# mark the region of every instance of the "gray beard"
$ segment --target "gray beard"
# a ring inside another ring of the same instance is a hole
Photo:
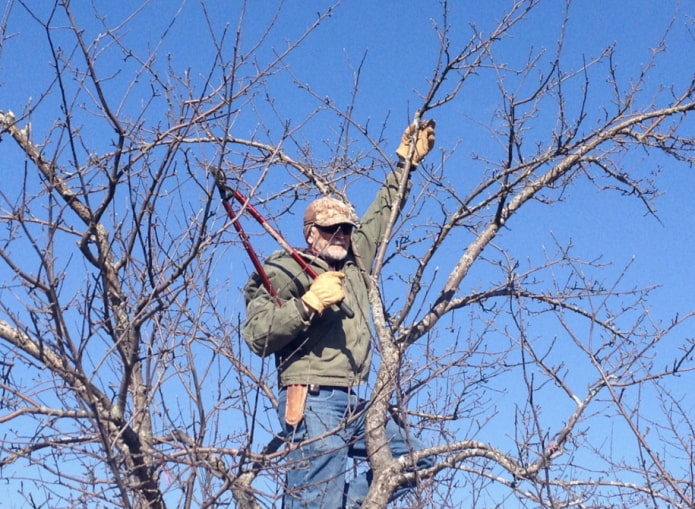
[[[317,255],[321,258],[333,265],[338,264],[344,261],[348,254],[348,250],[344,248],[339,248],[342,254],[338,256],[332,254],[329,252],[336,250],[336,246],[329,246]]]

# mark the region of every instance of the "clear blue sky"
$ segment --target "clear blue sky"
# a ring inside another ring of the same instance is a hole
[[[637,153],[622,160],[625,171],[645,174],[663,164],[657,185],[664,193],[655,203],[659,221],[647,214],[639,200],[601,192],[584,182],[571,188],[562,203],[547,207],[531,204],[510,222],[499,243],[524,263],[537,263],[556,238],[562,243],[573,240],[577,255],[614,264],[605,274],[606,282],[614,281],[626,264],[632,264],[622,282],[623,287],[660,285],[650,300],[653,321],[668,321],[673,316],[695,310],[695,296],[690,283],[695,280],[693,230],[695,178],[691,169],[659,156],[644,164]],[[376,132],[386,123],[384,150],[392,155],[402,130],[420,104],[417,91],[424,91],[435,66],[439,44],[433,26],[442,24],[438,1],[345,1],[287,62],[295,79],[344,108],[350,103],[356,68],[362,68],[353,117]],[[666,53],[660,58],[642,93],[648,98],[662,85],[682,85],[693,79],[692,52],[679,49],[693,46],[695,7],[692,1],[656,0],[615,1],[585,0],[572,2],[562,55],[563,69],[568,72],[614,44],[619,86],[624,91],[650,58],[674,14],[679,15],[666,40]],[[445,167],[445,178],[464,195],[482,180],[486,165],[473,159],[475,153],[496,161],[504,159],[504,150],[489,130],[499,122],[493,115],[501,100],[493,72],[483,72],[466,82],[457,100],[432,113],[437,122],[437,153],[459,146]],[[178,72],[188,69],[198,87],[214,64],[208,29],[201,19],[199,1],[171,2],[160,0],[147,3],[122,34],[124,44],[144,54],[145,47],[157,48],[161,55],[170,54],[169,64]],[[40,28],[16,2],[10,15],[12,37],[5,41],[0,56],[0,109],[22,111],[24,104],[37,101],[53,77],[49,69],[50,57]],[[539,55],[539,69],[547,70],[554,59],[564,7],[562,0],[546,0],[498,46],[496,59],[520,69],[532,55]],[[512,1],[450,1],[451,45],[456,49],[470,37],[472,24],[486,33]],[[287,1],[266,43],[254,55],[262,63],[313,22],[322,2]],[[316,105],[285,73],[268,79],[268,89],[281,116],[291,122],[301,122]],[[300,134],[318,158],[329,158],[335,148],[337,117],[322,114],[303,127]],[[275,15],[267,2],[248,2],[241,45],[248,51]],[[116,97],[124,94],[135,64],[107,51],[98,71],[115,76],[104,85]],[[217,2],[209,6],[211,22],[219,36],[228,25],[227,41],[231,41],[237,29],[239,2]],[[1,190],[17,189],[21,182],[16,168],[23,163],[8,139],[0,145]],[[610,87],[602,73],[593,74],[587,110],[590,124],[611,106]],[[115,26],[133,11],[130,2],[96,2],[108,25]],[[376,188],[375,182],[353,182],[347,190],[359,213],[365,210]],[[247,136],[259,118],[271,123],[270,109],[261,103],[245,112],[236,136]],[[78,11],[77,23],[86,27],[85,38],[90,41],[103,30],[94,19],[90,1]],[[31,119],[37,137],[45,137],[60,114],[43,107],[42,115]],[[301,244],[298,214],[286,214],[277,224],[294,244]],[[540,117],[528,138],[546,141],[553,127],[553,111]],[[242,286],[251,267],[241,256],[228,262],[238,276],[232,284]],[[473,270],[464,288],[486,287],[487,270]],[[90,133],[94,146],[108,151],[112,132]],[[124,112],[136,111],[142,97],[130,93],[121,106]],[[678,335],[695,338],[695,324],[679,328]],[[440,259],[442,273],[447,272],[457,257]],[[512,423],[507,430],[501,423],[493,431],[511,437]],[[263,255],[275,248],[272,242],[258,244]],[[369,148],[357,142],[351,149],[358,152]],[[168,24],[178,9],[181,13],[173,26]],[[692,118],[687,129],[691,136],[695,131]],[[298,156],[294,147],[285,147],[291,155]],[[6,267],[1,266],[0,278],[6,277]],[[561,332],[548,330],[549,338]]]

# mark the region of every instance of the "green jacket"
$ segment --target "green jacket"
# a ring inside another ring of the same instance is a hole
[[[320,315],[308,321],[302,311],[300,298],[309,288],[311,280],[292,257],[284,251],[275,252],[264,263],[265,270],[281,302],[277,304],[263,286],[260,277],[255,272],[244,288],[247,310],[247,314],[242,333],[250,348],[260,356],[275,354],[275,362],[281,387],[293,384],[311,384],[341,386],[352,386],[364,382],[368,376],[371,359],[371,336],[366,282],[356,262],[354,251],[360,254],[363,268],[370,270],[379,244],[383,237],[397,192],[401,170],[397,169],[389,175],[352,236],[352,247],[342,266],[335,269],[345,273],[344,288],[346,296],[345,301],[355,312],[354,318],[348,318],[335,307],[327,309]],[[325,261],[315,256],[302,253],[318,274],[331,269]]]

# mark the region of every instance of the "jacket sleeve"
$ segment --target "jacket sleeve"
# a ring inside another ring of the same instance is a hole
[[[246,304],[246,318],[242,331],[242,336],[255,354],[265,357],[282,349],[310,326],[309,317],[302,312],[300,297],[303,295],[307,282],[302,274],[292,274],[280,263],[270,261],[264,266],[273,287],[277,291],[280,302],[271,296],[262,283],[258,275],[254,274],[244,288]]]
[[[377,194],[375,199],[363,216],[359,227],[353,234],[353,245],[363,262],[365,269],[370,270],[378,248],[383,239],[393,206],[397,196],[400,182],[403,177],[404,168],[398,167],[388,175],[383,185]],[[409,179],[405,189],[405,195],[401,203],[401,208],[404,204],[411,186]],[[401,209],[398,211],[400,215]]]

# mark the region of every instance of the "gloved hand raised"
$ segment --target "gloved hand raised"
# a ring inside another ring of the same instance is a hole
[[[343,300],[346,297],[342,287],[342,283],[345,276],[344,273],[336,271],[328,271],[318,275],[311,284],[310,289],[300,298],[306,305],[320,315],[328,307]]]
[[[422,121],[419,125],[412,124],[407,127],[402,136],[401,142],[396,152],[399,157],[405,160],[411,155],[411,145],[415,137],[415,146],[412,155],[411,164],[418,165],[421,160],[426,156],[433,147],[435,142],[435,120]]]

